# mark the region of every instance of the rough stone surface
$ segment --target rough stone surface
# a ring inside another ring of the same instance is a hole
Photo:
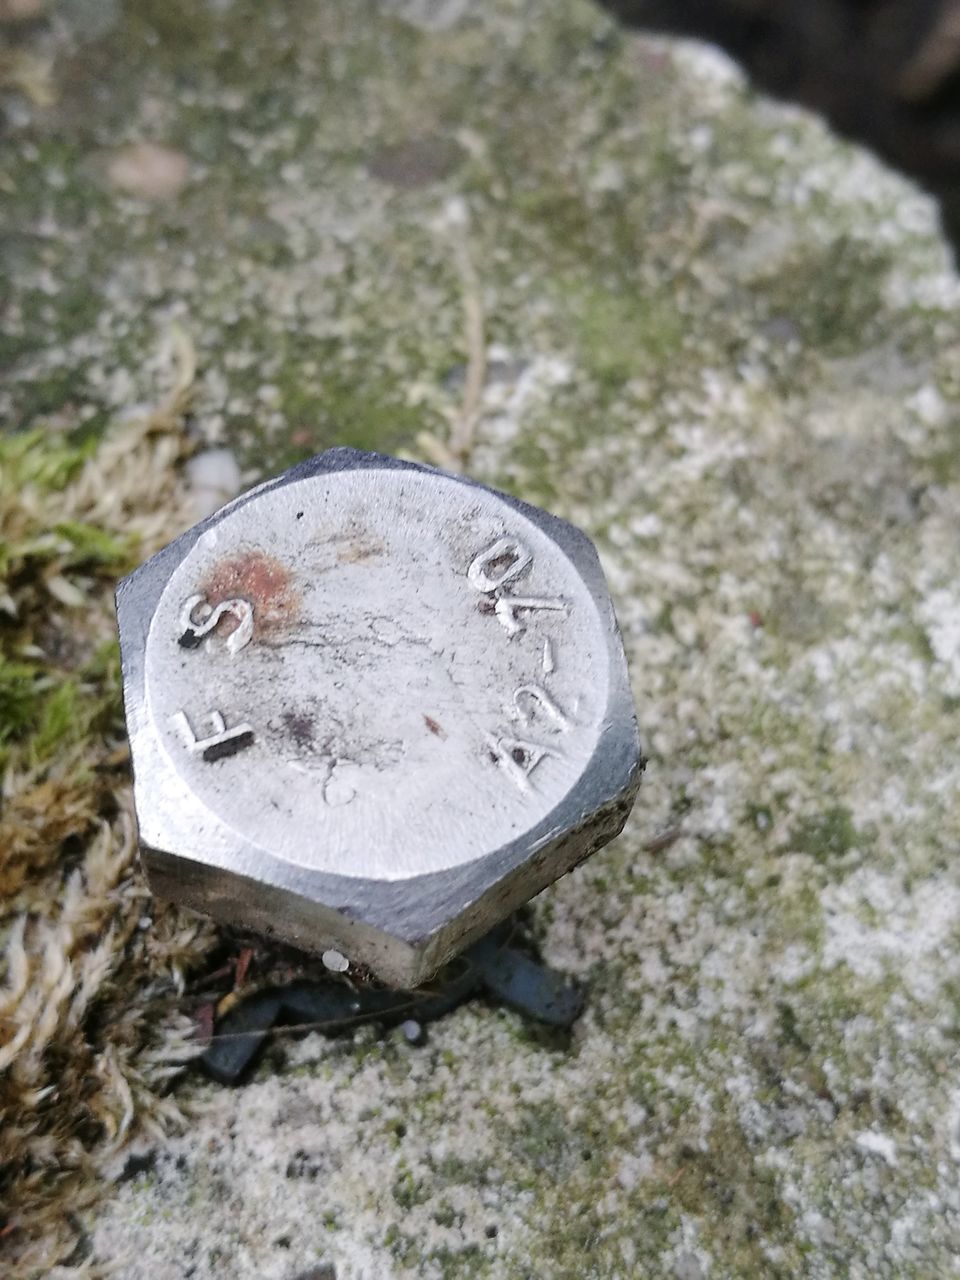
[[[0,407],[18,423],[49,419],[94,434],[115,410],[151,396],[144,356],[173,321],[191,333],[202,365],[194,422],[209,447],[230,446],[252,477],[333,443],[428,452],[462,413],[480,313],[487,365],[469,470],[580,523],[599,544],[620,614],[652,765],[625,837],[537,900],[534,919],[547,961],[590,984],[589,1004],[570,1047],[551,1042],[504,1010],[466,1006],[412,1047],[400,1034],[284,1042],[243,1090],[181,1082],[178,1100],[200,1110],[188,1132],[153,1149],[87,1221],[90,1259],[127,1276],[393,1277],[923,1277],[957,1275],[960,1234],[958,1035],[960,608],[960,294],[928,200],[805,115],[753,98],[727,63],[706,49],[627,38],[586,4],[527,2],[352,4],[173,3],[103,6],[91,35],[78,0],[33,39],[52,62],[48,80],[5,95],[9,143],[0,170],[9,215],[0,250],[9,291],[2,352],[13,364]],[[140,200],[109,183],[110,156],[148,140],[187,157],[189,181],[162,201]]]

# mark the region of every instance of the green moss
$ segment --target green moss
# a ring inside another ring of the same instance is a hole
[[[683,334],[682,321],[674,300],[669,295],[630,290],[620,293],[594,286],[571,287],[566,293],[566,304],[574,338],[584,366],[603,388],[614,390],[631,378],[661,366],[677,353]]]
[[[856,830],[851,811],[846,807],[838,805],[804,819],[796,825],[791,834],[788,843],[789,849],[807,854],[820,863],[828,863],[841,857],[855,847],[863,844],[864,837]]]
[[[669,1176],[673,1195],[680,1209],[710,1223],[709,1244],[714,1249],[722,1249],[725,1265],[738,1275],[789,1276],[790,1268],[771,1265],[759,1240],[764,1236],[778,1236],[789,1227],[792,1213],[780,1190],[776,1173],[759,1162],[739,1127],[721,1119],[712,1126],[705,1148],[680,1143],[676,1151],[674,1168]]]
[[[152,51],[154,58],[180,58],[194,59],[206,61],[209,43],[215,29],[215,20],[208,9],[199,7],[186,0],[137,0],[137,4],[127,6],[124,24],[114,34],[110,43],[122,41],[136,48],[145,45]]]
[[[781,1037],[784,1042],[801,1050],[805,1053],[809,1051],[809,1045],[803,1038],[799,1031],[797,1014],[793,1006],[785,1000],[777,1003],[778,1019]]]
[[[388,1249],[395,1260],[404,1267],[413,1267],[421,1260],[423,1252],[422,1243],[418,1238],[402,1231],[396,1223],[392,1223],[387,1229],[383,1237],[383,1245]]]
[[[10,500],[30,486],[53,493],[63,489],[91,454],[91,448],[73,443],[44,431],[35,430],[12,436],[0,437],[0,492]],[[4,544],[7,562],[11,557],[10,544]]]
[[[448,1186],[461,1185],[480,1187],[488,1185],[490,1178],[490,1169],[488,1163],[482,1160],[470,1160],[454,1155],[443,1157],[434,1163],[434,1169],[437,1181],[440,1185]]]
[[[842,610],[838,607],[826,604],[810,589],[809,585],[800,575],[785,573],[783,582],[774,594],[763,619],[765,629],[772,635],[795,644],[810,644],[843,627],[846,620]]]
[[[2,760],[2,746],[7,742],[20,739],[38,723],[44,698],[44,684],[42,671],[35,664],[11,661],[0,658],[0,760]]]
[[[29,427],[44,419],[54,416],[83,389],[85,379],[82,369],[74,366],[53,371],[43,376],[32,378],[18,389],[16,416],[13,425],[17,427]]]
[[[504,476],[496,478],[494,482],[500,487],[523,495],[526,500],[549,509],[557,507],[560,492],[552,475],[549,451],[544,445],[536,428],[532,425],[531,430],[518,441],[513,452],[510,469]]]
[[[432,1193],[432,1189],[429,1180],[417,1179],[409,1168],[405,1165],[401,1165],[401,1169],[393,1183],[392,1190],[393,1199],[402,1210],[409,1210],[428,1201]]]
[[[439,1273],[443,1280],[469,1280],[489,1274],[489,1261],[480,1246],[470,1243],[459,1248],[439,1247],[433,1248],[426,1253],[425,1258],[439,1269]]]
[[[805,245],[803,252],[777,270],[776,278],[766,278],[758,301],[766,316],[786,315],[797,325],[805,342],[814,349],[839,355],[861,350],[884,310],[882,287],[891,266],[890,254],[841,233],[830,242]]]
[[[926,460],[925,464],[933,484],[946,486],[955,483],[960,475],[960,446],[954,445],[951,441],[941,448],[933,452]]]
[[[38,760],[43,761],[57,751],[66,749],[71,743],[81,740],[87,728],[85,715],[79,690],[75,681],[67,679],[57,686],[43,702],[37,722],[32,744],[33,752]]]
[[[504,1135],[516,1157],[529,1171],[552,1178],[562,1178],[565,1169],[575,1162],[575,1140],[568,1118],[562,1108],[550,1103],[539,1103],[525,1108],[518,1123],[507,1130]]]
[[[768,805],[756,804],[749,804],[745,811],[745,821],[763,836],[771,829],[773,822],[773,811]]]
[[[15,662],[0,656],[0,767],[4,764],[13,745],[17,745],[30,765],[43,764],[55,756],[80,745],[115,719],[119,708],[119,660],[115,645],[111,644],[83,666],[79,674],[73,675],[43,662]]]
[[[132,539],[120,537],[113,533],[84,522],[68,521],[53,525],[53,532],[67,540],[73,549],[64,556],[64,564],[74,568],[101,566],[115,572],[128,563],[133,555]]]
[[[23,657],[37,648],[36,638],[47,625],[52,599],[47,583],[58,577],[82,600],[93,576],[113,578],[131,566],[134,554],[133,541],[75,519],[47,524],[47,517],[89,456],[93,444],[78,445],[50,433],[36,431],[0,438],[0,512],[7,536],[0,544],[0,582],[16,604],[16,614],[0,625],[0,765],[9,760],[14,747],[25,762],[34,767],[84,742],[118,711],[119,657],[115,641],[91,651],[80,646],[61,646],[63,652]]]
[[[463,1218],[448,1202],[444,1202],[435,1208],[432,1215],[435,1222],[440,1226],[446,1228],[452,1227],[456,1223]]]
[[[298,381],[296,369],[287,370],[282,379],[282,409],[292,428],[307,437],[298,448],[305,456],[336,444],[368,450],[395,452],[411,445],[416,432],[424,427],[424,414],[404,404],[402,387],[365,376],[360,369],[342,368],[331,361],[328,373],[316,390]]]

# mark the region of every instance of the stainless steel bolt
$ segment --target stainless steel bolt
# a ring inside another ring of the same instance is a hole
[[[632,806],[643,766],[622,644],[596,551],[582,532],[541,510],[458,476],[379,455],[335,448],[252,490],[195,526],[121,582],[117,595],[126,704],[143,862],[155,893],[314,952],[339,954],[393,986],[414,986],[503,917],[618,834]]]

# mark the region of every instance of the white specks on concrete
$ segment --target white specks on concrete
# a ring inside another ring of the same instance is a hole
[[[932,591],[921,602],[918,608],[918,614],[923,623],[932,650],[937,660],[943,666],[945,687],[952,696],[960,695],[960,583]]]
[[[891,1136],[872,1130],[866,1130],[857,1134],[854,1139],[856,1146],[862,1151],[869,1154],[878,1156],[889,1166],[896,1167],[898,1163],[896,1142]]]
[[[893,976],[919,999],[932,1000],[943,982],[951,978],[951,967],[929,963],[938,953],[946,960],[960,925],[960,886],[948,882],[922,883],[912,888],[903,878],[866,866],[839,883],[826,888],[821,895],[825,929],[823,962],[828,968],[842,963],[860,977],[877,983]]]

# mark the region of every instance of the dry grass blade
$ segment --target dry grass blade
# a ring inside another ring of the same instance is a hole
[[[417,438],[417,444],[429,462],[453,472],[462,472],[468,469],[475,444],[482,408],[482,397],[487,375],[486,324],[481,283],[471,255],[465,219],[456,218],[448,229],[452,237],[452,252],[461,284],[466,362],[463,394],[459,407],[451,416],[450,434],[445,442],[430,433],[422,431]]]

